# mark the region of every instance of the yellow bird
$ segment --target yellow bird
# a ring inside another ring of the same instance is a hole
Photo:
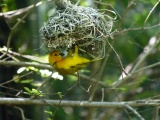
[[[54,69],[59,72],[59,74],[65,75],[72,74],[73,74],[78,71],[85,67],[91,62],[95,61],[97,60],[90,60],[86,58],[82,57],[78,55],[78,48],[79,47],[75,46],[75,50],[74,54],[72,54],[72,50],[70,48],[69,51],[66,57],[63,58],[62,55],[59,50],[55,50],[49,54],[48,60],[50,65],[53,66]],[[98,60],[100,60],[99,58]]]

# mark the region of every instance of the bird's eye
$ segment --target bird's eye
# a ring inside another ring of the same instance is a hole
[[[54,54],[56,56],[59,54]]]

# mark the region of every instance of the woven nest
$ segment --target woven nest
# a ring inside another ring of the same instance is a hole
[[[43,38],[43,45],[47,52],[51,52],[55,49],[65,50],[63,49],[73,48],[74,43],[78,46],[80,55],[83,56],[90,58],[101,58],[104,56],[105,50],[105,42],[106,36],[110,36],[110,34],[113,24],[112,18],[110,16],[103,14],[92,8],[79,6],[71,4],[70,2],[64,2],[62,7],[60,8],[62,9],[57,9],[53,15],[49,17],[49,19],[40,30],[44,37]]]

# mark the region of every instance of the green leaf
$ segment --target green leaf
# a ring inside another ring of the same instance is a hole
[[[44,112],[48,114],[53,115],[52,111],[50,111],[44,110]]]
[[[27,92],[31,94],[32,92],[28,87],[24,87],[24,88]]]
[[[22,80],[19,82],[24,84],[28,83],[28,84],[33,82],[35,80],[31,79],[26,79],[28,80]]]
[[[41,92],[43,91],[39,91],[33,88],[32,90],[32,94],[35,95],[40,96],[41,97],[45,95]]]
[[[32,89],[31,91],[28,87],[24,87],[24,89],[28,92],[23,92],[26,94],[40,96],[41,97],[45,95],[41,92],[43,91],[39,91],[33,88]]]
[[[58,94],[61,99],[63,97],[62,92],[58,92],[57,94]]]

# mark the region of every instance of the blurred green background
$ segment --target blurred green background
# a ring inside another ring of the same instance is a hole
[[[104,13],[112,16],[111,12],[106,11],[109,10],[113,10],[117,14],[117,18],[114,22],[113,29],[113,39],[108,39],[110,43],[114,42],[112,45],[119,56],[124,68],[129,67],[133,67],[142,59],[144,54],[148,52],[152,42],[154,42],[153,37],[158,37],[155,39],[160,39],[159,35],[160,29],[159,25],[160,21],[160,4],[157,5],[145,23],[147,16],[158,1],[154,0],[105,0],[98,1],[92,0],[80,0],[79,5],[92,7],[99,10],[103,9]],[[118,101],[129,101],[153,98],[159,98],[160,84],[160,69],[158,65],[139,72],[133,75],[123,84],[113,89],[113,83],[117,81],[121,75],[122,70],[115,53],[111,50],[110,55],[103,71],[100,81],[104,82],[108,87],[98,85],[93,101],[101,101],[102,95],[102,87],[104,90],[104,102],[111,101],[109,102]],[[49,15],[51,15],[55,9],[54,1],[47,2],[43,0],[41,5],[33,9],[29,14],[16,29],[14,29],[10,47],[11,50],[21,54],[26,54],[42,58],[47,64],[47,55],[43,49],[42,42],[42,36],[39,32],[39,30],[48,19]],[[54,106],[47,106],[27,105],[25,106],[19,106],[24,112],[25,118],[32,120],[46,120],[52,119],[52,115],[44,111],[57,112],[54,116],[54,120],[132,120],[139,120],[132,112],[122,108],[94,108],[71,107],[60,107],[57,111]],[[48,77],[43,75],[38,68],[27,67],[24,71],[17,73],[18,70],[23,67],[16,66],[0,65],[0,83],[2,83],[25,74],[31,71],[34,73],[2,86],[0,84],[0,97],[13,97],[28,98],[31,96],[23,93],[17,96],[16,95],[20,90],[25,91],[24,87],[32,88],[36,89],[39,84],[44,81]],[[63,80],[58,80],[53,78],[44,86],[42,90],[45,95],[41,99],[47,99],[60,100],[60,96],[56,94],[60,91],[63,94],[77,82],[77,77],[69,75],[63,77]],[[6,46],[8,37],[10,33],[10,30],[8,26],[14,26],[18,19],[22,18],[24,14],[4,18],[3,14],[0,17],[0,47]],[[4,13],[26,7],[40,1],[36,0],[34,1],[30,0],[4,0],[0,2],[1,7],[0,10]],[[22,118],[20,111],[13,106],[7,105],[0,105],[0,120],[21,120]],[[90,94],[87,93],[78,86],[74,86],[63,98],[65,100],[76,100],[80,101],[89,99]],[[146,66],[158,63],[160,59],[160,45],[158,43],[138,67],[140,69]],[[104,60],[90,64],[85,70],[84,68],[80,74],[88,76],[90,78],[96,78],[101,77],[96,74],[99,70]],[[152,107],[136,107],[136,110],[147,120],[151,120],[154,112]],[[81,79],[81,86],[86,89],[94,83],[89,82],[82,78]],[[19,57],[19,61],[26,61],[31,62],[33,61]],[[76,4],[77,0],[72,0],[72,4]],[[106,53],[110,47],[106,44]],[[11,58],[6,58],[7,60],[11,60]]]

